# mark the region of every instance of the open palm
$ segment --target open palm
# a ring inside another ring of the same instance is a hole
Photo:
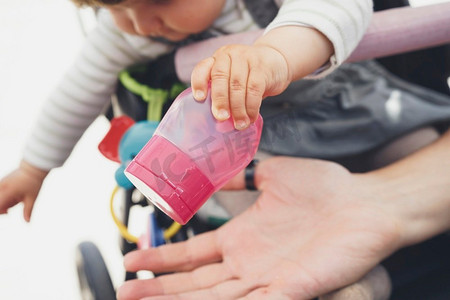
[[[399,226],[389,212],[389,205],[378,202],[369,186],[377,187],[375,182],[363,175],[354,175],[336,164],[322,161],[280,157],[264,161],[258,167],[256,182],[262,192],[256,203],[243,213],[215,231],[204,234],[184,242],[131,253],[126,257],[125,264],[128,271],[149,270],[158,273],[170,271],[174,273],[147,280],[136,280],[127,282],[119,289],[119,299],[140,299],[146,297],[155,299],[189,299],[310,299],[356,281],[384,258],[400,246]]]

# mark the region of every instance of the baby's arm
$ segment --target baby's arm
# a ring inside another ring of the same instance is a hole
[[[237,129],[243,129],[256,119],[263,97],[280,94],[293,81],[309,75],[320,77],[330,72],[345,60],[356,46],[368,25],[372,11],[371,0],[342,0],[339,5],[331,4],[327,1],[308,1],[294,0],[284,3],[278,15],[266,30],[266,34],[250,46],[238,45],[231,45],[220,48],[210,57],[202,61],[194,68],[191,79],[192,86],[197,100],[204,100],[209,80],[211,80],[213,106],[212,110],[217,120],[224,120],[232,115]]]
[[[114,93],[119,72],[125,68],[141,61],[151,59],[149,53],[161,54],[166,50],[163,46],[147,43],[148,39],[134,38],[121,33],[114,24],[108,12],[101,10],[99,14],[99,22],[97,27],[88,35],[84,44],[74,63],[45,102],[25,146],[24,159],[30,164],[40,169],[47,170],[62,166],[85,131],[102,112]]]
[[[99,16],[99,25],[90,34],[76,61],[44,104],[26,144],[21,165],[14,171],[0,181],[0,214],[6,213],[9,208],[24,201],[24,219],[29,222],[33,206],[44,179],[50,170],[63,165],[84,132],[101,113],[114,91],[119,72],[123,69],[139,61],[152,59],[170,50],[168,46],[151,43],[146,39],[124,35],[120,33],[106,12],[101,12]]]

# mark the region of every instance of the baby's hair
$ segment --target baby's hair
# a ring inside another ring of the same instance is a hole
[[[126,0],[71,0],[76,6],[81,7],[87,6],[90,7],[100,7],[106,5],[113,5],[118,4],[125,1]]]

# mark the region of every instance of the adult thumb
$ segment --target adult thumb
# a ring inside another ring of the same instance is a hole
[[[245,189],[250,190],[256,190],[259,182],[258,181],[259,177],[256,171],[257,166],[259,163],[259,159],[254,159],[245,169],[240,172],[225,184],[222,190],[241,190]]]
[[[236,175],[227,182],[222,188],[222,190],[241,190],[245,189],[245,181],[244,174],[245,170],[242,170]]]

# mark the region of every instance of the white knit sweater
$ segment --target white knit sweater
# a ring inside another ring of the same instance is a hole
[[[143,37],[131,36],[120,31],[115,25],[110,14],[102,10],[99,14],[98,26],[90,33],[78,58],[62,79],[44,106],[24,151],[24,160],[38,168],[48,170],[62,165],[68,157],[81,136],[108,103],[116,85],[118,74],[121,70],[136,63],[151,60],[171,50],[171,46]],[[310,26],[317,29],[330,39],[334,46],[335,52],[328,67],[322,75],[331,71],[348,57],[357,45],[369,23],[372,12],[372,0],[276,0],[281,7],[277,16],[265,31],[284,25]],[[227,0],[221,15],[213,24],[213,29],[227,34],[259,29],[240,0]]]

